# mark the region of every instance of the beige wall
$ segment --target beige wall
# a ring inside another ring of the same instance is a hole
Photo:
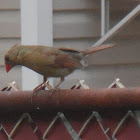
[[[119,77],[127,87],[139,86],[140,80],[139,74],[140,68],[140,54],[139,56],[140,48],[140,26],[140,15],[122,30],[117,33],[117,35],[107,42],[114,42],[118,44],[118,47],[98,53],[89,57],[88,60],[89,65],[93,65],[88,70],[84,71],[83,70],[75,72],[66,78],[66,82],[61,86],[64,88],[68,88],[79,79],[84,79],[88,83],[91,88],[100,87],[107,87],[114,79]],[[100,1],[98,0],[53,0],[54,16],[53,22],[54,32],[54,46],[63,46],[80,49],[84,49],[90,47],[95,41],[99,39],[100,35]],[[20,43],[20,5],[19,0],[0,0],[0,88],[7,85],[7,83],[14,80],[17,81],[19,86],[21,87],[21,71],[20,67],[15,68],[11,70],[8,74],[5,72],[3,59],[4,55],[9,48],[16,43]],[[113,26],[138,4],[140,2],[137,0],[127,0],[127,2],[124,0],[112,0],[110,5],[111,9],[111,27]]]

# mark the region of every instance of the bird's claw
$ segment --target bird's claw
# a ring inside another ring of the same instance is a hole
[[[45,82],[47,83],[43,83],[41,84],[35,88],[33,90],[32,94],[30,95],[31,103],[32,103],[33,96],[35,96],[35,94],[39,92],[41,90],[45,90],[46,86],[49,90],[51,92],[48,94],[52,94],[53,93],[55,89],[56,89],[58,88],[53,88],[49,83],[49,81]]]
[[[45,90],[45,86],[46,87],[44,83],[41,84],[35,88],[34,87],[33,92],[36,92],[41,90]]]
[[[33,89],[33,91],[31,95],[30,94],[31,104],[32,102],[33,96],[38,92],[41,90],[45,90],[45,86],[46,87],[44,83],[41,83],[40,85]]]

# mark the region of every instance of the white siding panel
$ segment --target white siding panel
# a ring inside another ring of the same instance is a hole
[[[0,37],[19,37],[20,35],[20,12],[18,11],[0,11]]]
[[[16,9],[20,7],[20,0],[0,0],[0,9]]]
[[[127,39],[129,40],[124,39],[120,40],[114,39],[115,40],[111,39],[117,44],[117,47],[116,47],[106,50],[96,53],[88,57],[88,61],[89,65],[96,64],[117,64],[134,63],[140,63],[140,41],[136,39]]]
[[[62,10],[73,9],[96,9],[100,10],[100,0],[53,0],[53,9],[56,10],[60,10],[64,9]],[[115,1],[117,0],[112,0],[111,2],[110,0],[111,8],[113,9],[117,7],[117,8],[120,7],[120,4],[123,5],[123,6],[122,10],[124,10],[126,6],[127,9],[131,7],[133,7],[137,4],[139,4],[139,0],[123,0]],[[19,9],[20,7],[20,0],[0,0],[0,9]],[[129,1],[129,5],[128,3]]]
[[[60,12],[54,14],[54,38],[68,38],[85,37],[95,37],[100,34],[100,19],[97,13],[89,12],[68,12],[64,13]]]
[[[54,40],[54,44],[53,42],[54,46],[58,47],[62,46],[60,47],[65,47],[70,48],[82,50],[86,49],[93,45],[93,43],[96,41],[93,39],[63,39],[65,40],[57,39],[59,40]]]
[[[78,38],[95,37],[99,37],[100,35],[100,14],[96,12],[88,11],[89,12],[84,12],[80,11],[82,12],[68,12],[62,13],[64,12],[58,12],[54,14],[54,20],[53,18],[54,26],[54,37],[55,39],[68,38]],[[20,36],[20,12],[18,11],[1,11],[0,14],[0,38],[2,37],[6,37],[15,38],[13,37],[19,38]],[[137,20],[132,21],[124,30],[120,31],[120,33],[118,33],[118,36],[125,36],[134,35],[138,36],[140,35],[139,28],[140,21],[138,17]],[[117,18],[117,15],[114,19],[114,16],[112,21],[111,19],[111,26],[115,25],[118,21],[119,15]]]
[[[60,10],[65,10],[80,9],[87,9],[100,10],[100,0],[53,0],[53,7],[54,11],[57,10],[55,11]],[[120,9],[117,11],[121,10],[122,12],[126,10],[124,9],[129,9],[136,6],[138,3],[139,5],[139,0],[135,1],[137,0],[118,0],[120,1],[116,0],[118,1],[114,0],[111,0],[110,2],[110,6],[111,10],[116,11],[118,7]],[[121,7],[119,6],[122,5]]]
[[[94,8],[92,9],[97,8],[101,7],[100,6],[100,1],[98,0],[53,0],[53,8],[54,10],[61,9],[83,9],[87,8],[85,9],[90,8]]]
[[[55,39],[66,38],[73,38],[92,37],[99,37],[100,35],[100,14],[96,12],[91,12],[68,12],[64,13],[62,12],[58,12],[54,14],[54,37]],[[121,30],[117,33],[117,37],[121,36],[125,36],[127,37],[132,35],[139,36],[140,36],[140,31],[139,33],[140,26],[139,28],[140,22],[139,18],[136,18],[123,29]],[[113,17],[110,22],[111,26],[110,28],[120,21],[120,20],[117,19],[121,19],[120,16],[115,16],[117,17]]]
[[[110,1],[110,6],[114,6],[113,8],[116,8],[117,9],[117,8],[121,8],[123,10],[123,7],[129,8],[128,7],[135,7],[137,4],[139,4],[140,1],[139,0],[117,0],[117,1],[116,0],[112,0]],[[121,6],[120,5],[121,5]],[[116,6],[116,7],[115,6]]]
[[[125,29],[124,27],[121,31],[118,32],[116,37],[121,36],[135,36],[140,37],[140,19],[136,19],[138,20],[134,19],[132,22],[131,20],[131,24],[130,22],[126,27],[125,25]]]

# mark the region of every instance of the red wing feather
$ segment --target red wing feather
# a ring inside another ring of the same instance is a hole
[[[69,68],[67,69],[75,68],[73,69],[78,68],[82,67],[82,64],[77,60],[67,55],[60,55],[56,57],[55,64],[56,67],[65,68]]]
[[[80,51],[75,49],[67,48],[57,48],[60,50],[65,52],[69,52],[80,53]]]

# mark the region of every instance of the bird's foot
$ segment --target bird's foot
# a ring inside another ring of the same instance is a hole
[[[48,92],[51,96],[55,90],[56,89],[52,89],[48,90],[50,92]]]
[[[49,81],[45,83],[45,85],[49,90],[49,94],[53,94],[53,93],[56,88],[53,88],[49,83]]]
[[[32,95],[31,93],[30,97],[32,103],[32,99],[35,94],[41,90],[45,90],[45,86],[46,87],[44,82],[42,83],[35,88],[33,90]]]
[[[48,81],[44,84],[46,88],[47,87],[50,91],[51,90],[55,89],[49,84],[49,81]]]
[[[45,90],[45,86],[46,88],[45,83],[41,83],[41,84],[37,86],[37,87],[33,89],[33,92],[36,92],[41,90]]]
[[[52,94],[53,93],[55,89],[49,84],[49,81],[45,82],[40,84],[40,85],[33,89],[33,91],[31,95],[30,94],[31,103],[34,95],[35,97],[35,94],[39,92],[41,90],[45,90],[46,86],[49,90],[51,92],[48,94]]]

